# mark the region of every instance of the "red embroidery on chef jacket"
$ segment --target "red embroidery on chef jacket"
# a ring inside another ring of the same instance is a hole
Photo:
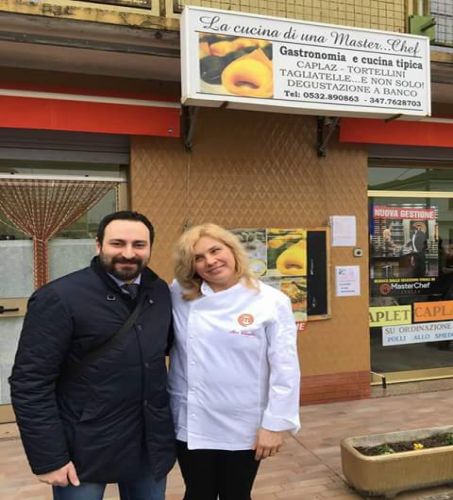
[[[246,313],[240,315],[237,320],[240,325],[246,327],[244,326],[249,326],[253,324],[254,323],[254,319],[253,315]]]

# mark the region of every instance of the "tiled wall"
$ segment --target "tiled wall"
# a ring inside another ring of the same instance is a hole
[[[305,401],[361,398],[369,389],[369,355],[367,257],[367,154],[365,148],[341,145],[332,137],[326,158],[318,158],[316,151],[316,119],[312,117],[256,112],[206,109],[201,109],[196,123],[192,154],[185,152],[182,143],[174,139],[136,138],[132,141],[131,180],[132,207],[149,215],[156,228],[156,242],[152,257],[152,266],[166,279],[172,279],[171,255],[174,243],[182,232],[185,224],[212,221],[228,227],[317,227],[327,225],[329,215],[357,215],[358,245],[363,248],[365,257],[354,260],[351,248],[331,248],[331,279],[335,265],[361,265],[361,296],[336,298],[331,291],[332,316],[329,320],[310,322],[306,330],[300,334],[299,351],[305,380],[303,385],[308,391]]]

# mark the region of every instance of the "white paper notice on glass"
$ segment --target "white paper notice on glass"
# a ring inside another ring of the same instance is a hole
[[[336,280],[336,296],[340,297],[351,296],[360,296],[360,266],[336,266],[335,270]]]
[[[356,246],[356,216],[330,216],[330,222],[332,238],[332,246]]]

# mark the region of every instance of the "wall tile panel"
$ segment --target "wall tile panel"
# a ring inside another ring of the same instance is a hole
[[[132,141],[131,190],[133,208],[145,212],[156,225],[157,239],[153,255],[153,267],[168,280],[173,275],[170,257],[175,240],[182,232],[185,225],[211,221],[230,227],[298,227],[326,226],[330,215],[357,215],[358,245],[364,249],[365,257],[354,260],[351,248],[331,248],[331,280],[335,265],[361,265],[361,297],[335,298],[332,289],[332,320],[310,322],[298,340],[304,375],[313,376],[354,372],[369,372],[368,294],[367,283],[367,152],[359,146],[340,145],[334,136],[329,143],[327,157],[319,159],[316,152],[316,119],[312,117],[258,112],[248,112],[202,108],[199,113],[195,129],[192,154],[185,152],[181,142],[170,139],[136,138]],[[367,390],[368,382],[361,377],[359,383],[353,382],[352,389],[356,388],[358,397]]]

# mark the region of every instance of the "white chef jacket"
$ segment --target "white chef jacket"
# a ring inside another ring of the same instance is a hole
[[[259,291],[246,287],[241,282],[226,290],[215,292],[204,282],[201,286],[202,296],[192,301],[183,301],[181,286],[175,280],[171,286],[175,334],[175,341],[170,354],[169,387],[170,399],[178,440],[187,442],[189,449],[245,450],[253,447],[259,427],[274,431],[288,430],[294,432],[300,428],[299,415],[299,392],[300,374],[296,342],[296,327],[289,298],[281,292],[259,281]]]

